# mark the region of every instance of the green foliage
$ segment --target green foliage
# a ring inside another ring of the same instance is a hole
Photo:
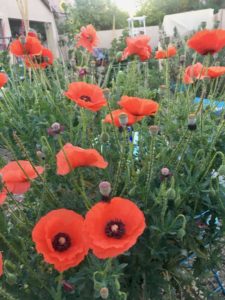
[[[109,300],[160,299],[199,299],[203,295],[208,298],[211,293],[206,283],[211,270],[220,267],[221,249],[223,245],[224,234],[225,192],[224,183],[218,175],[212,176],[213,169],[223,176],[225,161],[225,126],[224,111],[220,114],[215,114],[213,106],[203,110],[202,105],[195,105],[192,100],[205,89],[209,98],[214,99],[218,94],[222,100],[225,96],[222,78],[209,81],[199,81],[181,90],[183,68],[179,64],[179,56],[164,61],[160,72],[158,62],[153,59],[143,63],[133,59],[126,63],[110,64],[104,78],[101,82],[102,87],[108,87],[107,106],[97,113],[82,109],[66,98],[63,93],[70,82],[82,80],[96,84],[99,80],[94,66],[86,59],[85,64],[91,70],[86,76],[79,80],[73,68],[68,69],[59,62],[55,62],[54,66],[46,70],[28,70],[11,66],[8,74],[11,80],[2,91],[0,105],[0,148],[4,148],[16,159],[26,159],[45,167],[45,173],[39,178],[34,180],[30,190],[24,195],[25,199],[20,204],[12,193],[0,209],[0,244],[4,259],[4,273],[0,285],[0,296],[4,299],[18,299],[81,300],[100,299],[101,288],[109,288]],[[116,258],[104,260],[97,259],[91,252],[79,266],[70,269],[60,276],[36,251],[31,238],[31,233],[34,226],[41,217],[51,210],[64,207],[85,215],[87,211],[86,199],[93,205],[99,201],[98,183],[105,179],[112,183],[113,195],[130,199],[136,203],[144,213],[147,227],[144,233],[130,250]],[[133,132],[120,132],[110,124],[103,124],[102,120],[110,111],[118,108],[118,101],[122,95],[133,96],[157,100],[160,105],[159,112],[154,116],[147,117],[133,125]],[[105,170],[94,168],[78,168],[66,176],[56,176],[56,156],[62,145],[68,142],[86,148],[96,148],[110,164]],[[65,126],[64,132],[55,138],[47,134],[47,129],[56,121]],[[197,130],[189,131],[187,125],[189,113],[196,113]],[[186,268],[182,261],[194,253],[192,269]],[[149,134],[149,124],[160,126],[160,133],[156,135]],[[139,134],[138,150],[129,139],[135,132]],[[74,290],[69,292],[63,289],[62,279],[74,286]],[[164,178],[160,170],[164,167],[170,168],[170,176]],[[41,159],[37,155],[37,149],[45,154],[45,159]],[[3,156],[0,162],[0,168],[7,164]],[[195,216],[205,211],[209,212],[196,220]],[[206,226],[202,229],[196,221],[200,221]],[[171,91],[171,85],[175,82],[176,88]],[[215,63],[212,57],[210,64]],[[218,217],[220,224],[215,223]],[[173,70],[177,70],[176,77]]]
[[[225,7],[224,1],[222,0],[215,0],[217,1],[211,0],[202,1],[200,0],[168,0],[166,1],[162,0],[144,0],[140,1],[140,8],[138,12],[136,14],[140,16],[143,15],[147,16],[147,24],[148,26],[155,25],[160,25],[162,22],[165,15],[178,13],[186,11],[202,9],[210,8],[214,8],[216,10],[220,9]]]

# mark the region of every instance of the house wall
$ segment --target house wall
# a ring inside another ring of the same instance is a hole
[[[43,22],[46,24],[46,30],[48,46],[54,53],[55,57],[59,57],[58,42],[58,35],[56,26],[53,14],[51,12],[41,0],[28,0],[29,20]],[[8,19],[13,18],[17,19],[21,19],[21,15],[17,5],[17,0],[0,0],[0,17],[3,21],[3,29],[5,37],[11,37],[11,32]]]
[[[109,49],[114,38],[118,38],[118,37],[122,36],[122,29],[118,30],[114,30],[116,31],[110,30],[102,31],[98,31],[97,34],[99,38],[100,42],[98,46],[100,48],[105,48]],[[151,27],[146,27],[146,34],[150,36],[151,37],[150,44],[153,48],[158,46],[159,38],[159,27],[157,26],[149,26]]]

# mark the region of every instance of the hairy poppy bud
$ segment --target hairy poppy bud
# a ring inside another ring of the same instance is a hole
[[[128,122],[128,115],[125,113],[121,113],[119,116],[119,120],[120,124],[123,128],[126,127],[126,126]]]
[[[164,176],[169,176],[170,172],[171,171],[167,168],[165,167],[161,169],[161,174]]]
[[[109,88],[105,88],[104,90],[103,88],[103,92],[106,99],[108,99],[109,98],[110,90]]]
[[[109,138],[109,137],[108,133],[104,132],[101,134],[101,139],[102,143],[104,143],[108,142]]]
[[[176,198],[176,192],[173,188],[169,188],[166,193],[168,199],[173,200]]]
[[[196,115],[194,114],[190,114],[188,117],[188,129],[192,131],[195,130],[196,130],[197,127],[196,122]]]
[[[45,160],[45,156],[46,157],[44,153],[43,152],[39,150],[39,151],[36,152],[37,157],[41,160]]]
[[[149,133],[154,136],[158,134],[160,129],[159,126],[155,125],[151,125],[153,126],[149,126]]]
[[[109,295],[109,291],[107,287],[104,287],[100,289],[100,295],[102,299],[108,299]]]
[[[225,176],[225,165],[221,165],[218,170],[219,175],[221,176]]]
[[[102,181],[101,183],[100,181],[99,188],[100,192],[102,196],[102,201],[109,201],[110,199],[109,195],[110,195],[112,189],[111,186],[110,182],[106,181]]]
[[[20,38],[19,38],[22,45],[25,45],[26,41],[26,37],[23,35],[21,35]]]

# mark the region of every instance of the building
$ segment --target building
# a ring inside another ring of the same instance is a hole
[[[55,57],[59,57],[58,39],[58,35],[57,28],[55,22],[54,16],[50,7],[48,0],[27,0],[28,6],[28,17],[30,22],[29,24],[30,28],[36,30],[41,36],[42,41],[44,45],[52,50]],[[7,48],[12,38],[14,38],[23,33],[24,29],[21,14],[17,4],[17,0],[0,0],[0,50],[8,49]]]

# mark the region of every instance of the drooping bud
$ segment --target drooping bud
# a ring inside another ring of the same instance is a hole
[[[103,92],[106,99],[108,99],[109,98],[110,90],[109,88],[105,88],[104,90],[103,88]]]
[[[196,130],[197,127],[196,122],[196,115],[194,114],[190,114],[188,117],[188,129],[192,131],[195,130]]]
[[[109,141],[109,137],[108,133],[104,132],[102,132],[101,137],[101,142],[103,143],[107,143]]]
[[[124,129],[128,123],[128,115],[125,113],[121,113],[119,116],[119,120],[120,124]]]
[[[102,200],[101,198],[102,201],[106,201],[106,202],[110,200],[110,194],[112,189],[111,186],[110,182],[106,181],[102,181],[101,183],[100,181],[99,188],[100,192],[102,196]]]
[[[104,287],[100,289],[100,295],[102,299],[108,299],[109,295],[109,291],[107,287]]]
[[[169,188],[166,193],[168,199],[173,200],[176,198],[176,192],[173,188]]]
[[[160,131],[160,127],[156,125],[151,125],[153,126],[149,126],[149,132],[152,136],[156,136],[159,132]]]
[[[225,165],[221,165],[218,170],[219,175],[221,176],[225,176]]]
[[[19,38],[20,41],[22,45],[25,45],[26,43],[26,37],[23,35],[22,34]]]
[[[45,160],[46,157],[45,154],[41,151],[40,150],[36,152],[37,157],[41,160]]]

